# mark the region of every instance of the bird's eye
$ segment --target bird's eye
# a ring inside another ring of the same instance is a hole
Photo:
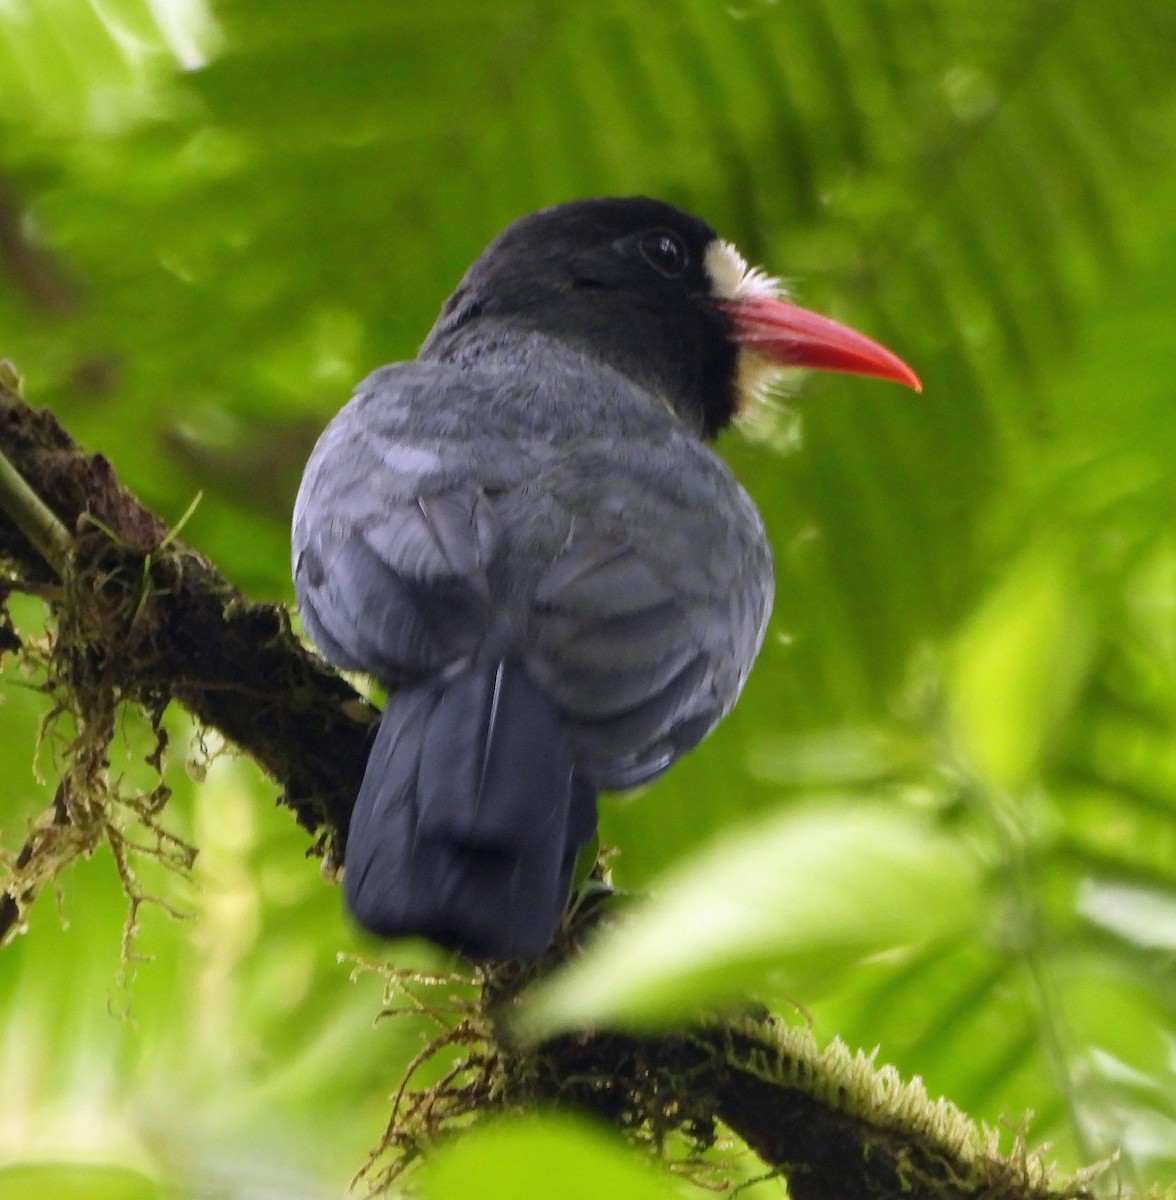
[[[687,249],[679,239],[670,233],[660,231],[647,234],[641,239],[640,246],[642,254],[648,263],[661,274],[670,278],[681,276],[687,268],[689,259]]]

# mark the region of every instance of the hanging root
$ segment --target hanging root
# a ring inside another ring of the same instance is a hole
[[[56,880],[64,868],[78,856],[89,856],[103,843],[109,848],[128,903],[123,942],[124,970],[129,969],[140,908],[146,901],[168,906],[142,889],[136,874],[135,859],[153,859],[184,874],[194,862],[196,850],[162,825],[161,815],[171,792],[162,776],[167,734],[161,723],[168,693],[161,687],[143,685],[144,665],[156,652],[157,633],[151,629],[149,597],[153,585],[148,559],[130,557],[101,530],[83,528],[53,607],[56,619],[43,637],[19,646],[21,668],[36,678],[51,704],[42,722],[40,740],[51,752],[61,778],[51,808],[31,824],[24,849],[10,865],[4,881],[8,933],[20,928],[25,910],[41,887]],[[127,705],[144,712],[153,740],[143,759],[155,780],[145,790],[111,777],[111,750]]]

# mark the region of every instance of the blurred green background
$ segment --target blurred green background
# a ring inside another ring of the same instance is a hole
[[[1131,1187],[1176,1175],[1176,7],[1168,0],[549,0],[338,0],[8,0],[0,5],[0,353],[19,365],[32,403],[46,405],[169,523],[204,493],[183,534],[255,598],[289,602],[288,511],[312,440],[364,372],[412,353],[465,266],[505,222],[538,206],[585,194],[654,194],[697,212],[816,307],[887,343],[918,370],[926,390],[917,397],[873,381],[809,377],[720,448],[763,511],[778,559],[778,602],[766,646],[740,707],[711,740],[637,801],[608,803],[601,827],[619,883],[640,890],[672,871],[667,894],[699,903],[750,878],[741,822],[802,820],[814,859],[763,838],[757,916],[722,945],[692,941],[689,903],[673,910],[683,954],[659,981],[686,999],[710,994],[716,971],[806,1013],[818,1038],[870,1049],[988,1123],[1016,1122],[1070,1168],[1122,1149],[1118,1176]],[[250,764],[222,755],[206,771],[182,713],[171,713],[170,826],[201,848],[190,881],[139,864],[142,884],[190,916],[179,922],[147,904],[129,965],[120,955],[127,908],[109,853],[77,864],[36,901],[27,932],[0,953],[0,1196],[338,1197],[381,1133],[402,1069],[434,1026],[418,1016],[380,1021],[383,980],[338,955],[389,956],[349,930],[291,818]],[[11,856],[53,794],[54,750],[34,751],[46,701],[11,660],[0,677],[0,846]],[[130,715],[111,768],[133,787],[146,741]],[[567,1155],[563,1131],[506,1131],[515,1154]],[[461,1161],[496,1195],[494,1139]],[[656,1184],[619,1163],[616,1195],[645,1195]],[[398,965],[446,965],[425,946],[391,951]],[[45,613],[31,601],[12,607],[24,633],[35,636]],[[599,968],[625,1009],[624,956]],[[587,1139],[574,1152],[612,1164],[615,1149]],[[869,846],[852,829],[859,806],[871,814]],[[965,864],[944,875],[945,837]]]

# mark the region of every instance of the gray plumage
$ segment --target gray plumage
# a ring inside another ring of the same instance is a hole
[[[664,402],[624,377],[541,335],[528,333],[480,356],[475,367],[421,361],[387,367],[372,374],[325,431],[309,462],[295,508],[293,549],[297,598],[308,633],[338,666],[373,674],[392,690],[415,684],[412,702],[464,674],[517,663],[559,717],[577,775],[591,788],[629,788],[653,779],[706,735],[735,702],[760,645],[770,607],[772,576],[762,522],[742,487]],[[395,837],[411,840],[411,786],[405,785]],[[348,897],[362,904],[363,882],[348,855]],[[373,762],[357,807],[362,811],[380,785]],[[533,754],[543,754],[537,730],[518,731]],[[488,933],[474,946],[498,958]],[[534,957],[547,942],[539,936],[521,957]],[[388,925],[381,932],[439,932]]]
[[[760,645],[771,596],[770,561],[761,520],[729,470],[663,404],[617,373],[534,333],[479,358],[476,369],[422,361],[383,368],[367,379],[326,430],[309,462],[294,514],[294,553],[297,596],[308,631],[340,666],[372,673],[390,687],[439,675],[452,679],[470,666],[518,660],[565,714],[582,771],[600,787],[631,787],[660,773],[681,751],[696,743],[734,703]]]
[[[488,318],[456,339],[444,319],[417,361],[384,367],[368,377],[322,435],[309,461],[293,515],[295,590],[306,630],[326,655],[342,668],[371,673],[391,690],[349,829],[345,875],[346,898],[360,923],[384,935],[424,934],[478,958],[537,957],[550,941],[566,899],[575,853],[594,831],[596,790],[631,788],[654,779],[709,732],[735,702],[761,644],[772,600],[772,569],[762,523],[748,496],[699,438],[699,425],[652,382],[620,371],[574,338],[543,332],[543,322]],[[460,288],[446,313],[459,309]]]

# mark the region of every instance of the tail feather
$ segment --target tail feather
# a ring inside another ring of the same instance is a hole
[[[576,853],[595,828],[595,790],[575,776],[571,751],[555,707],[516,664],[503,663],[474,670],[441,687],[424,685],[398,690],[389,701],[377,732],[351,820],[346,856],[345,894],[358,923],[386,937],[424,935],[473,957],[535,959],[550,943],[565,904]]]
[[[471,671],[446,687],[427,726],[421,749],[418,794],[421,833],[433,837],[448,837],[506,851],[548,844],[566,825],[573,761],[560,718],[552,704],[519,666],[502,662],[494,668]]]

